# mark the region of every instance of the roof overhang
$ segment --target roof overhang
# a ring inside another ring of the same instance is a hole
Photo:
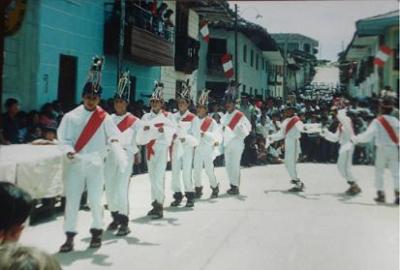
[[[276,51],[263,51],[263,56],[267,59],[270,64],[275,65],[283,65],[284,61],[284,59],[280,51],[278,50]]]

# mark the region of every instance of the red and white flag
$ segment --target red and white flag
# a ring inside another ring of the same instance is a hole
[[[379,66],[382,67],[383,67],[385,63],[392,53],[392,49],[386,46],[382,45],[376,55],[374,60],[374,64]]]
[[[208,43],[209,41],[209,34],[208,23],[209,22],[205,21],[201,24],[200,32],[202,36],[204,41]]]
[[[233,76],[234,74],[233,66],[232,62],[232,58],[231,55],[226,53],[221,58],[221,60],[223,67],[224,72],[226,77],[229,78]]]

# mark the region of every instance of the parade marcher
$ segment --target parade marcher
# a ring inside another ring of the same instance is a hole
[[[226,192],[231,195],[239,195],[240,175],[240,164],[241,158],[244,148],[244,140],[249,134],[251,130],[251,123],[244,114],[235,108],[239,84],[233,81],[231,81],[225,94],[225,107],[227,111],[221,119],[221,123],[223,127],[224,150],[225,164],[231,188]]]
[[[197,106],[197,117],[193,123],[193,129],[194,135],[200,144],[195,148],[193,172],[193,176],[195,184],[195,197],[200,199],[203,193],[202,178],[201,179],[203,166],[208,177],[212,191],[211,198],[217,198],[219,193],[219,183],[215,175],[213,162],[218,153],[218,147],[221,143],[222,139],[222,134],[219,126],[215,120],[208,116],[208,98],[209,90],[204,90],[199,99]]]
[[[301,136],[301,132],[304,130],[304,126],[299,117],[295,115],[295,108],[290,104],[285,107],[284,113],[286,118],[281,125],[281,129],[277,132],[273,134],[268,137],[268,141],[271,143],[275,141],[285,140],[285,155],[284,160],[285,166],[291,178],[291,183],[295,185],[288,191],[292,192],[298,192],[303,191],[304,187],[304,183],[298,178],[296,166],[297,160],[299,156],[301,151],[300,144],[299,140]]]
[[[354,134],[353,126],[351,118],[346,115],[346,109],[339,110],[335,106],[331,108],[333,115],[339,122],[338,128],[334,134],[327,129],[323,129],[321,133],[322,137],[329,141],[334,142],[340,142],[339,156],[337,162],[337,166],[339,171],[341,175],[347,182],[350,186],[348,190],[345,193],[348,195],[353,196],[359,194],[361,190],[357,183],[357,179],[353,175],[351,171],[354,149],[354,145],[346,150],[344,146],[350,142],[351,138]]]
[[[172,169],[172,179],[171,183],[174,201],[170,205],[174,207],[179,206],[183,198],[181,182],[181,169],[182,171],[182,176],[183,188],[187,200],[186,207],[194,207],[194,185],[192,175],[192,166],[193,162],[194,148],[197,144],[197,140],[194,138],[192,128],[193,122],[196,117],[194,114],[189,111],[191,97],[189,80],[182,84],[182,91],[179,93],[177,101],[179,111],[171,115],[171,118],[177,126],[177,130],[174,139],[172,147],[172,159],[171,163]]]
[[[119,164],[116,164],[116,161],[111,153],[110,153],[106,159],[105,168],[105,188],[108,208],[111,212],[113,220],[109,225],[107,230],[113,231],[118,229],[117,236],[123,236],[129,234],[130,230],[128,226],[129,218],[128,219],[129,209],[129,184],[132,172],[134,156],[139,150],[136,144],[136,136],[137,132],[140,127],[140,120],[136,117],[127,111],[130,97],[130,85],[129,72],[125,72],[121,77],[118,84],[118,88],[114,96],[114,104],[115,114],[111,115],[112,120],[117,126],[121,133],[120,142],[128,158],[127,166],[121,170]]]
[[[168,158],[168,151],[172,141],[173,135],[175,132],[175,124],[168,118],[166,113],[162,111],[163,101],[163,84],[156,82],[154,91],[150,99],[151,111],[143,115],[142,120],[142,128],[138,131],[137,142],[140,145],[146,145],[146,152],[149,175],[151,186],[152,208],[148,213],[148,215],[155,219],[162,218],[163,216],[163,205],[165,197],[165,175]]]
[[[391,115],[394,105],[393,97],[388,96],[383,97],[380,105],[381,115],[374,119],[369,126],[366,131],[351,138],[352,142],[356,144],[363,143],[374,140],[376,147],[375,172],[375,184],[377,191],[377,196],[374,200],[378,203],[383,203],[386,201],[384,189],[384,181],[383,177],[384,173],[384,169],[388,166],[394,182],[395,204],[399,205],[399,120],[395,117]]]
[[[89,73],[89,78],[84,87],[82,95],[83,101],[82,105],[69,112],[64,116],[58,129],[58,136],[62,150],[66,153],[64,182],[66,199],[65,216],[65,230],[67,238],[66,242],[60,247],[60,252],[68,252],[72,250],[74,245],[73,240],[77,232],[76,229],[81,196],[85,186],[87,187],[89,201],[93,219],[90,231],[92,235],[90,243],[90,248],[99,248],[101,244],[103,213],[102,202],[104,171],[104,160],[109,144],[119,164],[123,169],[126,162],[126,157],[118,140],[120,133],[111,118],[99,105],[102,89],[100,82],[103,59],[95,57],[91,66]]]

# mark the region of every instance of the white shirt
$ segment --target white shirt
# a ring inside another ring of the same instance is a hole
[[[86,110],[83,105],[81,105],[64,115],[57,131],[58,138],[63,151],[66,153],[71,152],[75,152],[74,147],[80,135],[94,112]],[[110,115],[106,114],[105,118],[100,126],[89,141],[78,154],[82,157],[87,157],[94,160],[96,158],[104,159],[108,145],[112,139],[119,139],[121,133],[120,132],[114,123]]]
[[[120,139],[119,140],[123,148],[130,153],[135,154],[137,153],[139,149],[137,147],[136,141],[136,137],[138,130],[142,127],[141,120],[134,116],[136,120],[131,126],[121,133]],[[111,117],[116,126],[117,125],[129,115],[133,115],[132,114],[128,112],[123,115],[120,115],[112,114]]]
[[[274,141],[278,141],[284,139],[285,137],[285,141],[290,141],[297,140],[301,137],[301,133],[304,129],[304,124],[300,121],[299,121],[291,128],[287,134],[285,134],[286,130],[286,128],[289,123],[295,116],[294,116],[290,118],[287,118],[283,121],[281,125],[281,129],[277,132],[271,135],[271,139]]]
[[[161,111],[157,114],[156,114],[152,111],[148,113],[147,113],[142,116],[142,126],[143,128],[148,125],[149,125],[149,122],[154,121],[157,119],[157,123],[154,124],[164,124],[164,132],[159,134],[159,135],[156,140],[156,144],[171,145],[172,139],[172,137],[175,131],[175,126],[176,126],[169,118],[168,114]]]
[[[369,126],[366,131],[360,134],[355,137],[353,137],[353,141],[357,143],[364,143],[375,139],[375,146],[393,146],[398,147],[390,138],[386,130],[380,122],[376,119],[374,119]],[[393,129],[397,136],[399,136],[399,120],[395,117],[388,115],[382,115],[387,121]]]
[[[222,134],[221,130],[219,126],[215,120],[211,118],[211,123],[206,132],[205,131],[203,137],[200,135],[204,132],[201,130],[201,127],[206,118],[206,117],[202,118],[196,117],[194,121],[193,122],[192,131],[193,129],[193,135],[197,140],[199,142],[199,146],[206,145],[210,145],[214,146],[216,142],[217,143],[221,143],[222,139]]]

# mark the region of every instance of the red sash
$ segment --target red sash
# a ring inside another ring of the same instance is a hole
[[[202,132],[206,132],[212,123],[212,118],[208,117],[203,121],[203,122],[200,128]]]
[[[399,139],[395,131],[388,121],[382,116],[380,116],[376,118],[381,124],[384,128],[392,141],[394,143],[397,145],[399,144]]]
[[[102,108],[98,107],[97,107],[95,111],[92,114],[89,120],[78,138],[74,147],[76,153],[80,152],[83,149],[93,136],[101,125],[107,114]]]
[[[228,125],[229,128],[233,131],[236,126],[240,120],[243,116],[244,114],[241,112],[237,112],[232,118],[229,124]]]
[[[133,114],[128,114],[117,126],[121,132],[123,132],[130,127],[136,122],[137,118],[132,115]]]
[[[192,122],[195,117],[195,115],[191,113],[189,114],[184,118],[180,121],[188,122]]]
[[[156,142],[156,140],[151,140],[147,145],[146,143],[147,155],[147,160],[151,160],[150,159],[155,153],[153,147]],[[163,127],[164,125],[164,123],[156,123],[158,124],[153,125],[157,128]]]
[[[286,127],[285,131],[285,135],[288,134],[295,124],[300,121],[300,118],[296,116],[294,116],[289,122]]]

